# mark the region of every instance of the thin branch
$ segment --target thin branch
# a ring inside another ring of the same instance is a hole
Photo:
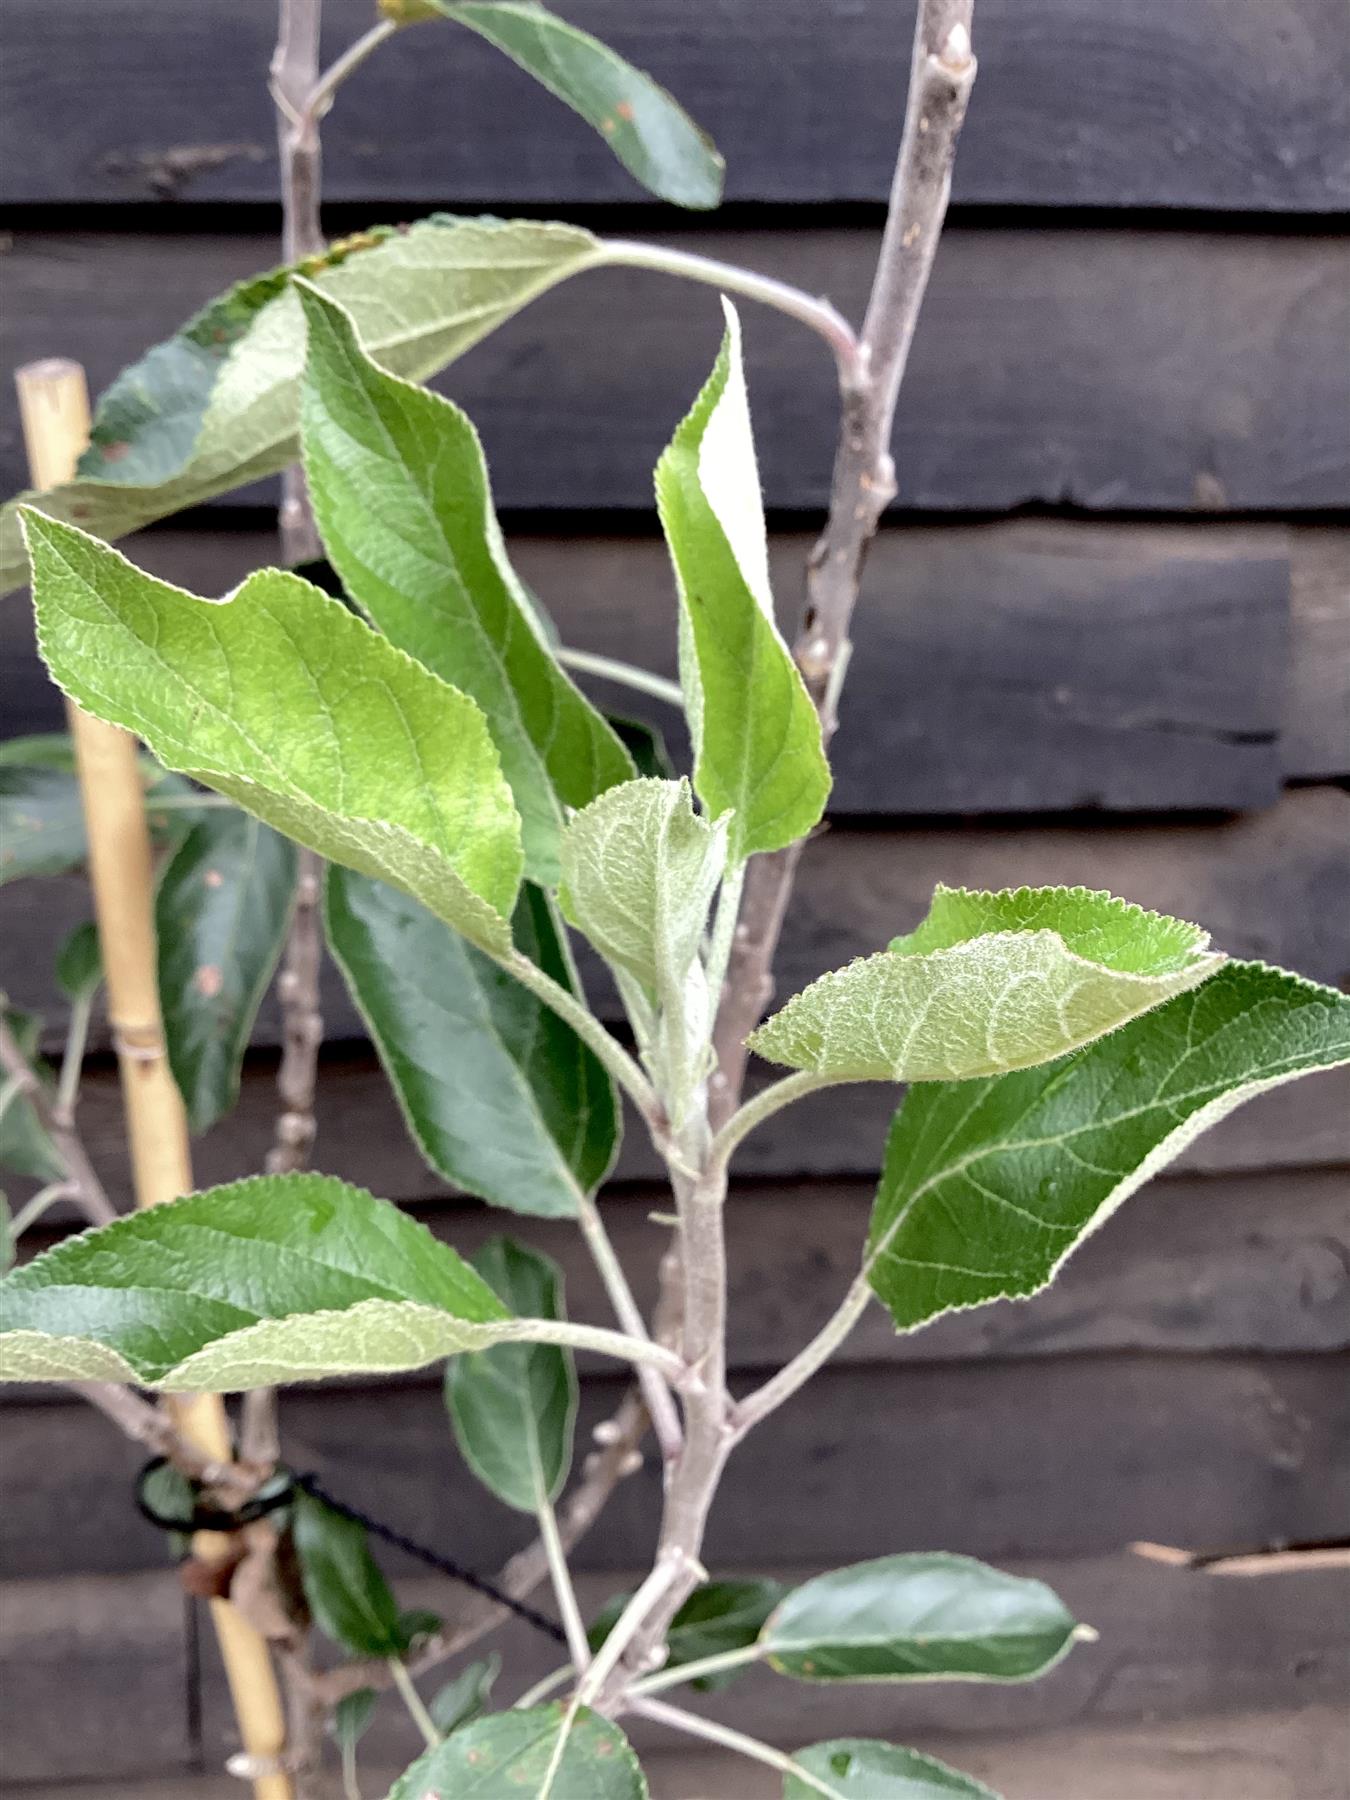
[[[732,1418],[738,1439],[794,1395],[817,1371],[846,1339],[863,1315],[873,1295],[865,1269],[854,1281],[838,1309],[802,1351],[759,1388],[733,1407]]]
[[[541,1543],[548,1563],[553,1590],[574,1668],[584,1670],[590,1662],[589,1643],[561,1538],[553,1505],[546,1494],[540,1493],[536,1508]]]
[[[422,1700],[404,1663],[399,1657],[387,1659],[393,1683],[404,1703],[406,1709],[422,1736],[427,1747],[433,1749],[441,1743],[441,1735]]]
[[[55,1114],[64,1124],[72,1127],[86,1048],[94,997],[91,992],[73,1000],[62,1059],[54,1108]]]
[[[47,1088],[25,1056],[8,1022],[0,1016],[0,1069],[15,1085],[16,1091],[32,1106],[41,1127],[51,1141],[65,1169],[71,1197],[92,1224],[107,1225],[119,1216],[108,1197],[73,1125],[60,1118]]]
[[[76,1189],[64,1178],[50,1183],[40,1189],[28,1199],[10,1220],[9,1231],[11,1239],[16,1241],[41,1218],[52,1205],[64,1200],[74,1201],[77,1197]]]
[[[318,79],[310,91],[301,114],[317,124],[330,109],[338,88],[390,37],[400,28],[396,22],[386,19],[379,22],[351,44]]]
[[[582,1676],[576,1695],[579,1704],[592,1705],[603,1692],[607,1681],[616,1669],[629,1646],[637,1637],[654,1609],[682,1579],[686,1573],[684,1556],[679,1552],[672,1554],[659,1554],[654,1566],[627,1604]]]
[[[594,1053],[621,1087],[627,1092],[651,1130],[657,1130],[662,1115],[657,1096],[650,1082],[637,1063],[579,999],[520,952],[511,950],[495,958],[504,969],[533,992],[574,1030]]]
[[[757,1644],[749,1644],[730,1650],[662,1669],[638,1680],[631,1690],[633,1696],[648,1696],[675,1686],[693,1682],[740,1668],[758,1660],[764,1653]]]
[[[176,1425],[168,1414],[125,1386],[99,1382],[71,1382],[66,1385],[105,1415],[129,1439],[166,1458],[181,1474],[219,1491],[236,1493],[242,1500],[257,1487],[257,1478],[237,1465],[207,1457]]]
[[[578,1222],[620,1324],[631,1337],[648,1338],[649,1334],[624,1270],[605,1229],[598,1205],[590,1195],[578,1194]],[[664,1460],[670,1464],[679,1453],[683,1439],[681,1423],[669,1386],[656,1370],[644,1367],[637,1372],[645,1401]]]
[[[715,1137],[710,1153],[710,1161],[727,1164],[741,1142],[759,1125],[779,1111],[800,1099],[830,1087],[848,1084],[853,1078],[842,1076],[832,1076],[808,1070],[796,1072],[781,1078],[740,1106]]]
[[[564,666],[599,677],[660,700],[677,708],[683,707],[683,694],[679,683],[623,661],[599,654],[560,646],[555,653],[557,660]]]
[[[820,1782],[791,1757],[756,1739],[719,1723],[661,1701],[644,1698],[632,1698],[629,1709],[638,1715],[682,1733],[717,1745],[775,1769],[803,1787],[828,1797],[837,1795],[837,1790]]]
[[[526,1710],[538,1704],[571,1677],[574,1672],[573,1664],[568,1662],[550,1672],[524,1692],[512,1705],[512,1710]]]
[[[283,1050],[276,1083],[282,1107],[276,1119],[274,1141],[265,1161],[268,1173],[293,1173],[307,1167],[316,1135],[315,1102],[318,1057],[324,1036],[319,987],[322,956],[319,904],[322,863],[315,853],[302,847],[298,854],[295,902],[277,986],[283,1017]]]

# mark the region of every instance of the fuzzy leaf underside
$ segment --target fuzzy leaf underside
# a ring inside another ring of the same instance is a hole
[[[764,520],[735,311],[726,301],[727,330],[712,374],[657,465],[657,503],[672,559],[680,602],[680,672],[695,757],[694,785],[711,817],[731,812],[728,857],[735,864],[753,853],[781,848],[806,835],[820,819],[831,785],[816,710],[774,619]]]
[[[90,447],[73,482],[19,500],[38,501],[46,513],[110,540],[287,466],[298,454],[298,393],[305,348],[304,320],[290,277],[299,271],[348,309],[368,350],[382,366],[411,379],[425,379],[452,361],[557,282],[601,260],[600,244],[590,233],[566,225],[440,215],[403,229],[382,228],[336,244],[318,258],[242,282],[120,375],[96,408]],[[26,574],[15,500],[0,510],[0,592],[20,585]]]
[[[390,880],[484,948],[506,949],[522,861],[519,823],[482,711],[310,584],[280,570],[259,570],[222,602],[203,600],[144,575],[117,552],[70,527],[30,512],[24,516],[33,560],[39,646],[56,683],[90,712],[141,735],[162,762],[215,788],[267,823],[329,859]]]
[[[984,1081],[917,1085],[908,1093],[892,1127],[870,1230],[867,1263],[871,1284],[900,1329],[912,1329],[950,1311],[1037,1292],[1049,1283],[1078,1244],[1204,1130],[1251,1097],[1306,1073],[1350,1062],[1350,998],[1264,964],[1230,961],[1204,983],[1072,1055],[1037,1068]]]
[[[507,557],[493,507],[484,455],[470,420],[450,402],[379,368],[363,351],[348,313],[314,286],[297,283],[308,324],[309,350],[301,393],[302,444],[316,518],[332,564],[350,595],[385,636],[483,708],[522,820],[527,869],[537,881],[557,883],[559,837],[567,807],[579,807],[633,774],[632,760],[604,718],[575,687],[538,634],[527,600]]]
[[[792,1590],[771,1615],[758,1642],[778,1672],[811,1682],[946,1679],[1022,1681],[1042,1674],[1068,1653],[1076,1623],[1045,1583],[1005,1574],[971,1558],[943,1553],[911,1553],[884,1557],[827,1573]]]

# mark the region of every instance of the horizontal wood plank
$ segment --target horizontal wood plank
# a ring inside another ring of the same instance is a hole
[[[1020,523],[883,532],[867,562],[842,728],[834,741],[833,814],[859,816],[1043,811],[1246,810],[1274,802],[1282,779],[1350,769],[1350,660],[1338,654],[1337,633],[1350,636],[1350,582],[1338,587],[1335,562],[1350,534],[1314,531],[1302,540],[1300,605],[1290,622],[1288,534],[1279,528]],[[510,546],[522,577],[550,607],[566,643],[675,673],[675,611],[667,553],[658,537],[519,534]],[[220,594],[278,554],[271,532],[165,529],[129,541],[132,560],[192,592]],[[26,604],[17,599],[0,608],[0,673],[7,689],[6,730],[60,729],[61,703],[36,655]],[[785,621],[797,614],[810,534],[784,531],[773,536],[773,579]],[[610,684],[589,683],[608,705],[645,712],[683,745],[676,713]]]
[[[957,203],[1208,208],[1319,213],[1350,205],[1350,113],[1335,57],[1327,53],[1345,23],[1335,0],[1199,0],[1180,8],[1155,0],[1088,12],[1066,0],[989,0],[975,22],[981,72],[956,171]],[[273,200],[279,183],[265,74],[275,27],[264,10],[204,0],[184,9],[167,0],[68,0],[60,7],[13,0],[7,14],[6,82],[0,93],[2,196],[7,202]],[[719,0],[694,23],[674,0],[633,9],[620,0],[576,0],[567,13],[664,81],[715,137],[728,162],[728,198],[741,201],[882,201],[887,191],[903,94],[913,7],[861,0],[833,22],[807,0]],[[588,130],[484,44],[441,25],[388,45],[344,90],[325,131],[325,192],[330,201],[521,204],[628,201],[642,193]],[[334,0],[326,24],[329,55],[367,28],[364,0]]]
[[[953,1549],[991,1558],[1092,1556],[1137,1539],[1222,1548],[1336,1536],[1350,1504],[1350,1360],[1326,1353],[1266,1358],[1123,1354],[971,1363],[838,1366],[762,1426],[728,1471],[708,1535],[709,1567],[730,1568],[772,1555],[780,1561],[851,1560],[906,1546]],[[490,1507],[456,1458],[439,1392],[423,1383],[290,1390],[284,1404],[283,1446],[292,1466],[318,1472],[335,1494],[428,1545],[443,1547],[473,1567],[492,1567],[525,1537],[525,1522]],[[4,1410],[6,1454],[0,1467],[0,1567],[14,1577],[155,1567],[164,1554],[156,1532],[132,1512],[128,1484],[141,1456],[80,1403],[56,1396]],[[613,1571],[634,1567],[648,1554],[660,1508],[660,1474],[650,1460],[611,1500],[603,1527],[580,1550],[579,1567]],[[618,1402],[620,1376],[584,1382],[580,1428],[585,1433]],[[774,1497],[767,1542],[765,1495]]]
[[[899,412],[896,445],[902,509],[997,511],[1034,503],[1120,511],[1296,511],[1350,502],[1350,365],[1341,353],[1350,329],[1350,244],[1327,236],[953,230],[942,245]],[[481,427],[501,507],[650,510],[654,461],[711,367],[721,327],[715,294],[641,271],[608,270],[565,283],[465,356],[442,381]],[[0,339],[0,367],[59,352],[83,360],[96,387],[231,282],[275,260],[270,238],[18,233],[3,259],[7,301]],[[747,356],[766,500],[773,509],[816,509],[827,492],[836,410],[830,358],[789,319],[759,312],[747,321]],[[869,230],[673,233],[668,240],[789,278],[858,314],[866,293],[877,240]],[[24,485],[17,420],[0,430],[0,488]]]

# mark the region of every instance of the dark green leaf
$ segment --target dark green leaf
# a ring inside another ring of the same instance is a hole
[[[393,1657],[401,1653],[407,1644],[395,1598],[369,1551],[366,1528],[337,1513],[305,1491],[297,1489],[292,1505],[292,1531],[307,1603],[317,1625],[332,1640],[355,1656]]]
[[[803,1774],[785,1776],[782,1800],[864,1800],[999,1800],[998,1796],[983,1784],[917,1752],[875,1740],[837,1739],[796,1751],[793,1760]]]
[[[785,1592],[781,1584],[770,1580],[712,1581],[700,1588],[681,1606],[672,1623],[667,1641],[668,1656],[663,1668],[671,1669],[755,1645],[766,1622]],[[594,1619],[588,1634],[592,1650],[598,1649],[613,1627],[631,1596],[625,1594],[614,1597]],[[694,1680],[692,1685],[700,1691],[718,1691],[735,1679],[739,1670],[731,1669]]]
[[[1067,1653],[1076,1632],[1075,1622],[1052,1591],[1039,1581],[1007,1575],[970,1558],[942,1553],[912,1553],[874,1559],[817,1577],[790,1592],[770,1618],[759,1641],[774,1667],[784,1674],[811,1681],[892,1680],[941,1677],[1007,1681],[1037,1677]]]
[[[59,985],[72,1004],[87,1004],[92,1000],[103,979],[102,963],[97,927],[91,922],[84,922],[68,936],[57,955],[56,974]]]
[[[384,884],[334,867],[326,875],[325,912],[329,943],[374,1039],[413,1136],[433,1169],[471,1194],[518,1212],[546,1216],[574,1216],[579,1193],[593,1192],[609,1171],[618,1145],[619,1115],[608,1074],[573,1031],[540,1001],[411,898]],[[527,882],[517,904],[512,927],[517,947],[564,986],[575,988],[564,936],[546,894]]]
[[[435,1694],[428,1704],[428,1711],[434,1722],[446,1737],[487,1712],[492,1690],[501,1670],[501,1657],[494,1653],[488,1657],[467,1665]]]
[[[662,733],[646,721],[607,711],[607,720],[631,756],[639,778],[667,780],[676,778],[676,769]]]
[[[580,807],[634,773],[628,754],[604,720],[569,679],[539,635],[531,609],[507,558],[493,506],[482,448],[470,420],[449,401],[381,370],[363,351],[346,311],[303,282],[298,285],[308,323],[309,349],[301,395],[302,442],[315,513],[328,553],[350,594],[385,636],[483,708],[522,821],[527,870],[537,881],[555,885],[564,807]]]
[[[505,1344],[447,1363],[444,1392],[461,1453],[483,1483],[509,1506],[531,1514],[558,1496],[570,1468],[578,1385],[572,1355],[558,1345]],[[512,1315],[556,1320],[563,1316],[560,1272],[550,1259],[503,1236],[487,1242],[472,1260],[475,1269]]]
[[[600,42],[530,0],[437,0],[437,11],[480,34],[503,51],[598,131],[623,165],[650,191],[677,205],[697,209],[714,208],[721,200],[724,165],[714,146],[667,91]]]
[[[337,1705],[333,1712],[331,1729],[346,1759],[350,1756],[371,1723],[380,1695],[376,1689],[363,1688],[345,1696]]]
[[[294,896],[297,860],[294,845],[250,814],[228,807],[204,813],[187,833],[162,872],[155,900],[159,988],[170,1064],[194,1133],[206,1130],[228,1112],[237,1098],[240,1068],[254,1020],[283,945]]]
[[[410,1609],[400,1614],[399,1627],[405,1649],[434,1635],[441,1630],[444,1622],[440,1615],[429,1609]]]
[[[892,1128],[871,1226],[867,1263],[871,1282],[900,1329],[911,1329],[948,1311],[1007,1297],[1026,1297],[1047,1285],[1082,1238],[1207,1127],[1254,1095],[1310,1071],[1350,1061],[1350,998],[1261,964],[1230,962],[1208,981],[1074,1054],[1038,1068],[983,1081],[918,1085],[910,1090]]]
[[[14,1090],[0,1113],[0,1167],[43,1183],[64,1179],[66,1173],[65,1166],[55,1146],[40,1123],[30,1099]],[[40,1017],[4,1005],[0,999],[0,1008],[22,1054],[41,1080],[46,1081],[46,1067],[37,1056],[42,1024]],[[0,1077],[0,1088],[6,1084]]]
[[[619,1727],[584,1708],[571,1719],[561,1703],[488,1715],[471,1722],[413,1764],[391,1789],[386,1800],[492,1800],[648,1800],[648,1788],[636,1759]]]

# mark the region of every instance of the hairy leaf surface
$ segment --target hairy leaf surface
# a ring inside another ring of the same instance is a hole
[[[194,1133],[208,1129],[230,1110],[238,1095],[240,1071],[252,1026],[284,943],[295,891],[297,860],[293,844],[252,815],[228,808],[203,813],[180,843],[161,874],[155,901],[159,988],[169,1062]]]
[[[340,1374],[401,1371],[500,1342],[540,1340],[630,1355],[630,1342],[611,1332],[547,1320],[512,1319],[488,1286],[454,1251],[392,1205],[328,1176],[303,1174],[259,1177],[185,1197],[65,1241],[0,1282],[0,1375],[7,1380],[109,1379],[178,1391],[227,1391]]]
[[[712,143],[667,91],[601,42],[548,11],[534,0],[434,0],[436,11],[486,38],[587,121],[604,139],[620,162],[649,190],[674,204],[697,209],[715,208],[722,196],[724,164]]]
[[[213,302],[175,335],[128,368],[101,399],[76,479],[40,495],[43,511],[111,539],[287,466],[298,455],[298,390],[305,352],[304,322],[290,276],[301,272],[352,312],[363,343],[383,366],[412,379],[424,379],[448,364],[557,282],[601,260],[598,241],[582,229],[541,222],[433,216],[406,229],[381,228],[330,246],[321,257],[249,279]],[[25,580],[25,562],[14,501],[0,510],[0,593]]]
[[[570,1719],[562,1703],[489,1715],[469,1724],[415,1762],[392,1787],[386,1800],[496,1800],[648,1800],[648,1787],[631,1747],[618,1727],[585,1708]]]
[[[730,810],[729,861],[785,846],[809,832],[821,817],[831,784],[818,718],[796,665],[775,624],[763,512],[735,310],[726,302],[727,331],[711,376],[656,467],[657,500],[680,595],[680,670],[695,757],[694,787],[714,818]]]
[[[388,638],[478,703],[485,713],[521,817],[528,871],[539,882],[556,884],[564,807],[580,807],[634,773],[631,758],[602,716],[578,690],[541,640],[500,536],[480,442],[468,417],[448,401],[378,368],[362,350],[348,313],[312,285],[298,283],[309,331],[309,351],[301,398],[302,442],[315,512],[329,556],[350,595]]]
[[[400,885],[477,943],[504,949],[521,870],[519,823],[482,711],[321,592],[292,574],[263,569],[222,602],[205,601],[143,574],[115,551],[70,527],[27,511],[40,647],[56,682],[95,715],[140,734],[163,763],[195,777],[320,854]]]
[[[792,1760],[804,1774],[785,1776],[783,1800],[887,1800],[1000,1800],[987,1786],[921,1753],[877,1740],[835,1739],[796,1752]]]
[[[610,1078],[595,1056],[551,1009],[406,894],[362,875],[330,867],[325,882],[325,918],[329,942],[378,1049],[413,1136],[433,1170],[471,1194],[514,1211],[541,1216],[574,1216],[579,1193],[593,1192],[611,1168],[619,1140],[619,1114]],[[516,946],[570,991],[576,987],[566,942],[549,897],[529,882],[522,889],[512,924]]]
[[[838,1078],[920,1082],[973,1079],[1043,1063],[1082,1046],[1212,976],[1222,962],[1199,929],[1085,889],[1047,889],[972,896],[940,889],[930,920],[887,950],[826,975],[796,996],[747,1041],[768,1060]]]
[[[531,1514],[558,1496],[570,1467],[578,1389],[573,1357],[562,1346],[541,1344],[510,1344],[459,1357],[447,1364],[444,1393],[460,1450],[479,1479],[508,1506]],[[563,1317],[561,1274],[551,1259],[500,1236],[488,1242],[471,1260],[475,1269],[511,1314],[557,1320]]]
[[[948,1311],[1035,1293],[1047,1285],[1080,1241],[1199,1134],[1251,1096],[1311,1071],[1350,1061],[1350,997],[1257,963],[1230,962],[1208,981],[1090,1046],[1049,1065],[985,1081],[918,1085],[908,1094],[892,1128],[871,1225],[867,1264],[872,1285],[901,1329],[914,1328]]]
[[[812,1681],[882,1680],[952,1678],[1006,1681],[1030,1679],[1044,1672],[1068,1651],[1076,1629],[1074,1620],[1051,1590],[1039,1581],[1007,1575],[971,1558],[943,1553],[909,1553],[874,1559],[817,1577],[790,1592],[770,1618],[759,1641],[774,1667],[784,1674]]]

